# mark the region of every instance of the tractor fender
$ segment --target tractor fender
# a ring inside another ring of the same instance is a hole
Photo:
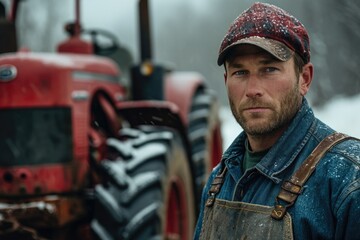
[[[150,100],[143,100],[141,101],[126,101],[117,103],[117,110],[118,116],[122,119],[128,122],[130,126],[135,127],[141,125],[146,125],[163,126],[172,128],[178,130],[186,139],[186,130],[184,125],[180,117],[180,111],[177,105],[173,103],[168,101]]]
[[[166,75],[164,84],[165,100],[174,103],[179,109],[180,118],[185,126],[187,126],[189,122],[188,114],[192,104],[192,99],[195,94],[196,90],[199,88],[205,87],[206,83],[204,78],[201,74],[194,72],[171,72]]]

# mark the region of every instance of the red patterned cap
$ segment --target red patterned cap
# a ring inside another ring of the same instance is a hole
[[[281,61],[288,61],[295,51],[307,64],[310,60],[310,45],[307,31],[301,22],[291,15],[282,9],[274,5],[257,2],[237,17],[231,25],[221,44],[217,62],[219,66],[223,64],[228,53],[232,47],[241,44],[251,44],[262,48],[270,53]]]

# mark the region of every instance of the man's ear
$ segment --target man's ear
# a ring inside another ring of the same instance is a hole
[[[307,63],[307,64],[303,66],[303,70],[300,74],[300,78],[299,82],[300,92],[302,96],[305,96],[309,89],[313,78],[313,64],[311,63]]]
[[[225,85],[227,81],[227,74],[228,73],[224,72],[224,81]]]

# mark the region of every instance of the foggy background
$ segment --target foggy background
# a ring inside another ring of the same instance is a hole
[[[177,70],[199,71],[208,80],[210,87],[216,90],[223,105],[227,105],[227,100],[223,78],[223,68],[217,66],[216,62],[219,45],[230,24],[238,15],[256,1],[244,0],[149,0],[151,14],[152,42],[154,59],[156,63],[166,65]],[[330,98],[337,97],[352,96],[358,94],[360,89],[359,65],[360,61],[360,1],[348,0],[305,0],[299,1],[281,0],[265,2],[276,4],[289,12],[303,22],[309,32],[311,44],[311,60],[315,66],[315,77],[308,98],[313,106],[322,107]],[[22,2],[23,7],[19,13],[18,28],[19,45],[28,47],[34,51],[55,51],[57,44],[67,37],[63,30],[64,24],[74,20],[75,13],[74,6],[75,0],[27,0]],[[105,29],[116,35],[121,45],[129,49],[137,63],[139,59],[139,45],[137,0],[81,0],[81,21],[84,29]],[[10,0],[0,0],[8,6]]]

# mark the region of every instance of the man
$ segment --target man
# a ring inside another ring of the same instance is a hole
[[[223,155],[222,161],[213,171],[204,189],[199,218],[193,239],[360,239],[360,142],[353,138],[348,138],[340,134],[331,135],[334,131],[315,117],[305,98],[313,78],[313,66],[310,61],[310,49],[308,33],[300,22],[284,10],[269,4],[255,3],[233,22],[221,44],[218,59],[218,66],[224,65],[225,71],[224,78],[233,115],[244,130],[234,141]],[[310,154],[323,139],[327,139],[313,155]]]

